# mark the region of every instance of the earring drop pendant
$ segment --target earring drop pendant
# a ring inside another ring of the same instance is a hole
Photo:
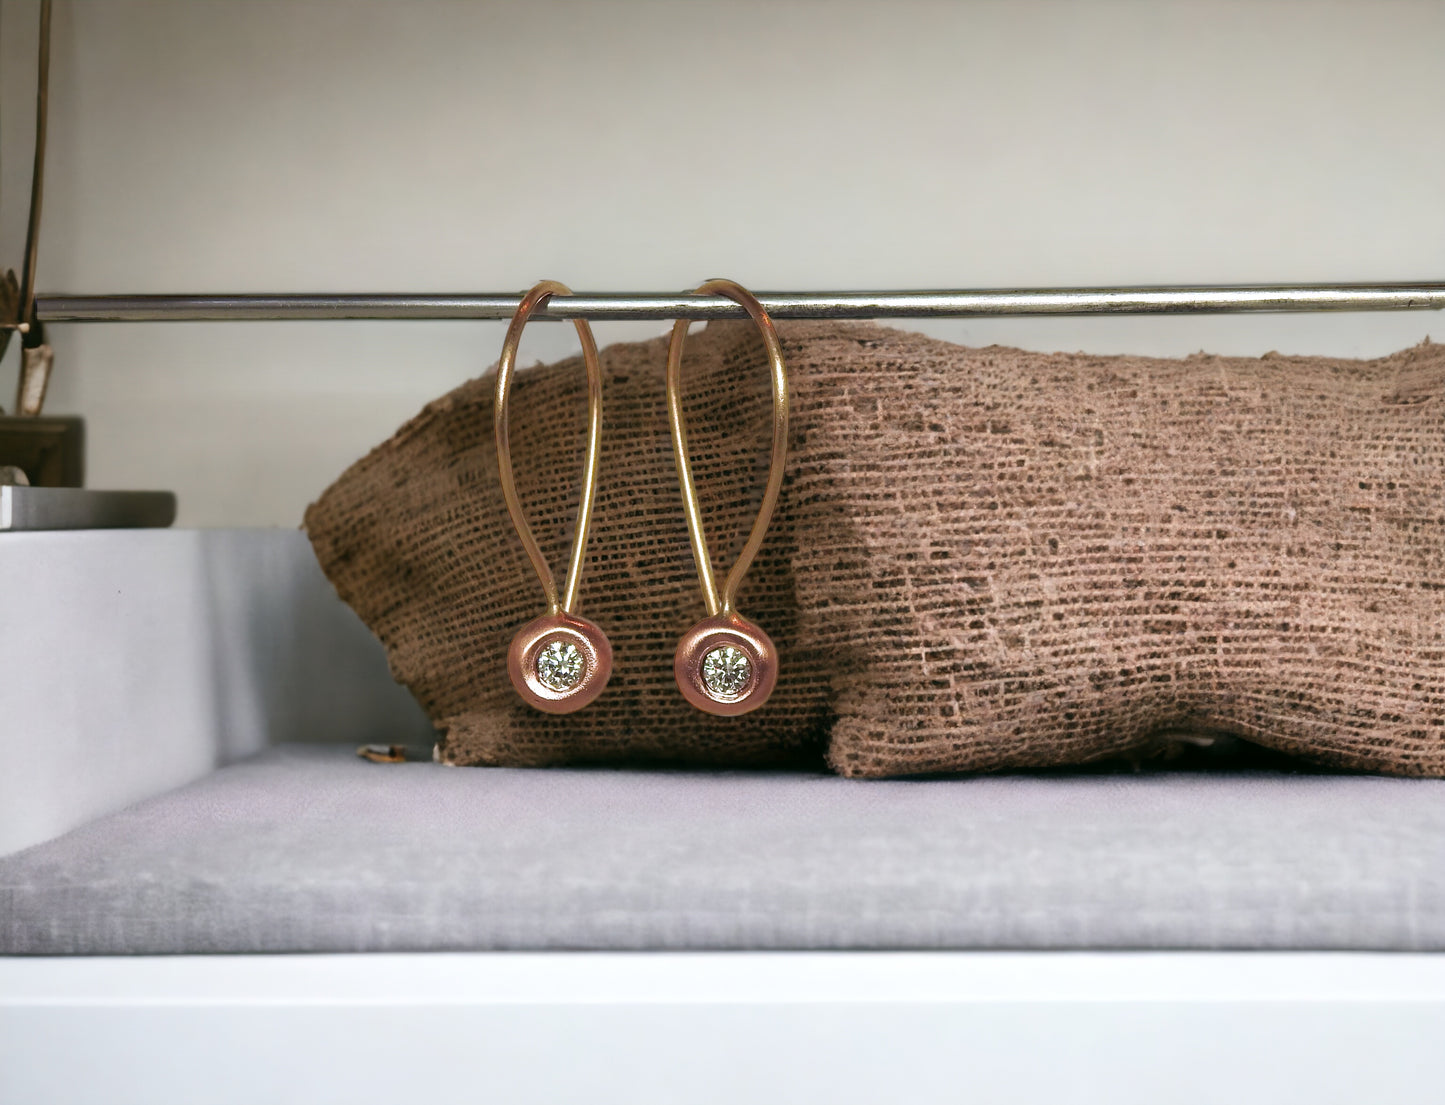
[[[763,541],[783,483],[788,423],[787,376],[779,342],[770,318],[755,297],[733,281],[715,280],[703,284],[696,292],[723,295],[743,305],[759,328],[769,359],[773,398],[770,466],[762,503],[740,555],[728,574],[720,596],[716,587],[699,504],[691,470],[682,401],[681,364],[688,323],[680,319],[674,326],[667,357],[666,384],[670,428],[679,483],[695,564],[708,615],[693,626],[680,640],[674,656],[674,675],[681,694],[693,706],[712,715],[739,716],[763,706],[775,688],[779,671],[778,653],[772,641],[759,626],[738,614],[733,603],[746,573]]]
[[[706,617],[691,628],[680,640],[674,658],[674,673],[677,684],[685,699],[700,710],[722,716],[737,716],[756,709],[765,703],[776,685],[778,673],[777,651],[772,641],[760,627],[735,612]]]
[[[513,525],[543,587],[549,612],[525,624],[510,644],[507,660],[508,677],[520,697],[535,709],[552,714],[571,713],[591,703],[605,688],[612,670],[612,646],[599,626],[575,612],[596,489],[602,422],[602,370],[593,335],[585,319],[574,321],[582,346],[588,386],[588,427],[581,493],[565,591],[559,595],[555,579],[531,531],[518,500],[512,468],[508,419],[508,399],[522,330],[531,314],[554,294],[570,295],[566,286],[546,280],[535,286],[522,298],[507,333],[498,365],[494,418],[499,480]]]
[[[606,636],[596,624],[580,616],[560,611],[540,616],[527,624],[515,635],[508,652],[508,673],[512,684],[524,701],[540,711],[559,714],[575,711],[591,703],[605,688],[612,670],[612,648]]]

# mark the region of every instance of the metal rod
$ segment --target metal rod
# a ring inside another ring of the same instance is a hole
[[[1218,314],[1262,312],[1445,310],[1445,282],[1415,283],[1076,288],[1054,289],[757,293],[768,314],[780,319],[820,318],[863,319],[1118,314]],[[494,294],[303,294],[38,296],[35,317],[42,322],[265,321],[282,320],[403,319],[415,320],[510,319],[521,298],[518,293]],[[747,318],[744,308],[724,297],[666,293],[583,293],[554,297],[532,317],[540,319],[643,320]]]

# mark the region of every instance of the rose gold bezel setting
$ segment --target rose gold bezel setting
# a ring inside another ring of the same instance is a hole
[[[507,664],[509,677],[518,694],[530,705],[541,711],[554,714],[572,713],[591,703],[605,688],[612,670],[612,649],[607,637],[597,625],[577,615],[561,612],[540,616],[523,627],[515,636],[509,648]],[[553,689],[542,681],[537,670],[538,656],[545,647],[555,641],[570,643],[578,649],[583,659],[583,671],[576,684],[564,690]]]
[[[761,628],[737,614],[721,614],[705,618],[693,626],[679,642],[674,658],[674,674],[680,692],[695,708],[719,716],[736,716],[747,713],[764,705],[777,683],[778,661],[776,649],[771,640]],[[704,658],[714,650],[727,645],[735,647],[747,657],[751,670],[749,681],[738,694],[724,697],[716,694],[707,687],[702,672]]]

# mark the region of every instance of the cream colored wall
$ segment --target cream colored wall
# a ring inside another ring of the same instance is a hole
[[[517,290],[546,275],[591,290],[675,289],[720,274],[766,289],[1445,279],[1445,3],[1024,2],[1006,3],[259,3],[252,0],[56,0],[50,157],[40,285],[51,292]],[[501,323],[247,324],[56,326],[57,372],[50,409],[88,417],[92,486],[176,488],[184,524],[296,524],[305,505],[336,474],[423,403],[496,359]],[[927,328],[966,343],[1153,353],[1303,351],[1374,355],[1445,332],[1439,313],[1389,315],[958,321]],[[6,0],[3,10],[3,262],[19,265],[34,0]],[[573,349],[571,327],[531,327],[523,355],[547,359]],[[661,323],[598,326],[603,343],[661,332]],[[13,351],[0,375],[0,404],[13,393]]]

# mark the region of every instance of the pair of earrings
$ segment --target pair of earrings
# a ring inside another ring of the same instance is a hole
[[[695,290],[699,294],[718,294],[734,300],[748,312],[761,333],[770,364],[773,399],[771,461],[761,508],[736,563],[718,595],[690,464],[681,393],[681,365],[689,321],[676,321],[668,349],[666,387],[670,431],[691,546],[707,614],[680,639],[674,658],[674,676],[683,698],[702,711],[723,716],[737,716],[762,706],[775,687],[778,674],[777,652],[766,632],[735,610],[736,594],[763,541],[781,489],[787,444],[788,402],[786,370],[773,322],[754,295],[729,280],[710,280]],[[505,339],[497,373],[495,419],[500,481],[510,517],[544,589],[548,611],[521,628],[508,650],[508,676],[523,700],[548,713],[570,713],[591,703],[603,690],[612,671],[612,646],[599,626],[577,613],[577,599],[596,488],[602,421],[602,373],[597,347],[587,321],[573,320],[582,345],[588,385],[588,429],[581,495],[565,587],[561,594],[522,512],[513,477],[508,426],[508,399],[522,332],[530,316],[553,295],[571,295],[566,285],[546,280],[532,288],[518,305]]]

